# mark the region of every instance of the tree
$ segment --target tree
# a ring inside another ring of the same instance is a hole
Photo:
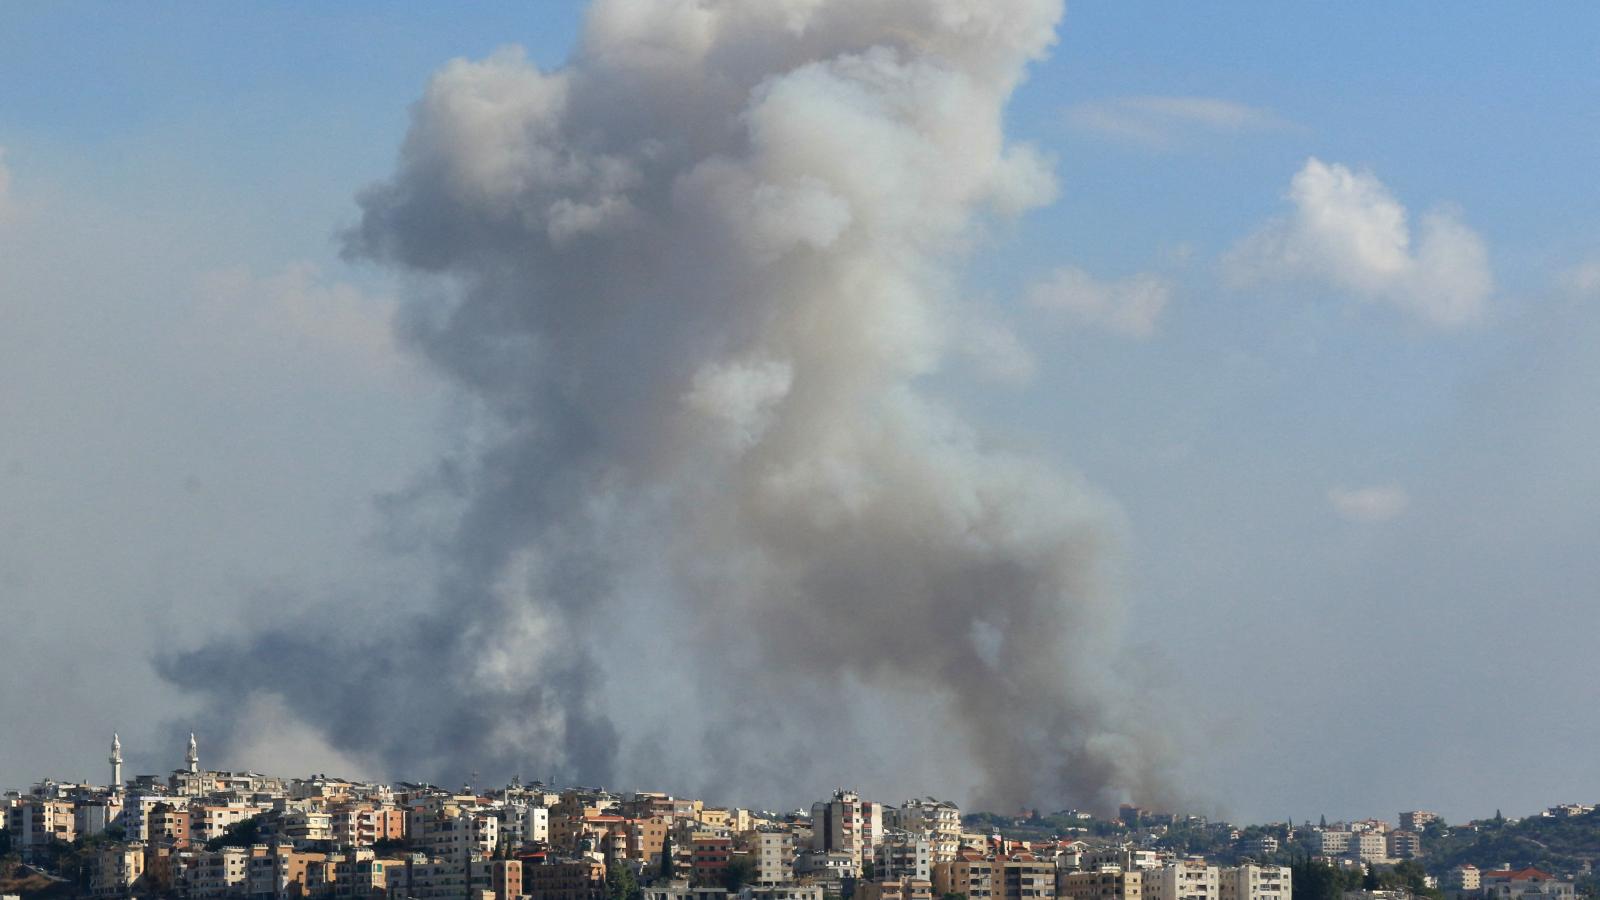
[[[639,885],[632,867],[618,861],[611,864],[607,871],[607,888],[609,900],[642,900],[643,892]]]
[[[862,870],[862,879],[866,881],[874,881],[876,874],[874,861],[870,860],[864,862]]]
[[[735,894],[747,883],[752,879],[755,873],[754,863],[747,857],[739,856],[731,859],[724,871],[721,885],[726,888],[730,894]]]
[[[223,834],[206,842],[206,849],[213,852],[224,847],[240,847],[247,848],[258,842],[262,817],[258,815],[247,818],[231,824],[226,827]]]
[[[673,847],[671,833],[664,836],[659,873],[660,880],[668,881],[673,878]]]

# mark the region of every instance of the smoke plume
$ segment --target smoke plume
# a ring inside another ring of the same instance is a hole
[[[763,785],[815,792],[917,759],[970,788],[977,803],[1106,806],[1163,792],[1166,755],[1117,675],[1119,613],[1107,560],[1115,517],[1077,481],[1028,456],[992,448],[927,387],[976,315],[958,297],[959,266],[993,223],[1054,199],[1054,179],[1039,153],[1004,138],[1003,107],[1030,63],[1053,44],[1058,0],[599,0],[589,13],[581,45],[566,67],[542,72],[514,49],[443,67],[417,102],[394,175],[360,195],[361,220],[346,236],[347,256],[403,270],[412,281],[401,337],[461,390],[462,448],[397,507],[412,510],[454,497],[435,586],[372,623],[370,638],[301,624],[181,654],[162,663],[168,677],[211,695],[218,716],[240,695],[272,693],[340,750],[383,761],[393,773],[511,772],[599,783]]]

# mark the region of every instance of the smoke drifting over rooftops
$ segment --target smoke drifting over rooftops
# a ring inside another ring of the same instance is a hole
[[[874,746],[932,760],[984,805],[1105,806],[1167,796],[1167,758],[1117,674],[1119,607],[1109,583],[1115,517],[1079,483],[1039,460],[996,450],[924,387],[976,316],[956,294],[958,267],[987,223],[1053,200],[1054,179],[1038,152],[1005,140],[1001,112],[1027,65],[1050,48],[1061,9],[1053,0],[799,0],[755,3],[602,0],[591,8],[581,46],[567,67],[541,72],[514,50],[443,67],[416,106],[395,174],[360,195],[361,221],[346,236],[347,255],[408,272],[415,284],[400,326],[407,343],[461,390],[474,426],[408,505],[448,506],[437,582],[359,635],[294,625],[164,659],[165,675],[212,698],[219,717],[241,696],[270,694],[335,747],[405,775],[445,777],[466,768],[594,783],[769,785],[815,792],[842,779],[869,786]],[[890,733],[943,735],[938,745],[897,744]],[[656,699],[623,709],[622,695]]]

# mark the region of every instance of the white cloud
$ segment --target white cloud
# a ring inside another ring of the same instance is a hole
[[[1399,485],[1379,485],[1356,488],[1336,487],[1327,490],[1327,498],[1336,513],[1349,521],[1365,523],[1383,522],[1394,519],[1406,512],[1410,504],[1409,494]]]
[[[1482,239],[1447,210],[1427,213],[1413,236],[1406,209],[1373,174],[1310,158],[1293,179],[1288,196],[1295,209],[1239,242],[1224,260],[1226,275],[1238,286],[1283,281],[1319,281],[1348,291],[1365,300],[1391,304],[1423,321],[1439,327],[1457,327],[1482,320],[1494,284]]]
[[[1099,281],[1078,267],[1066,266],[1055,270],[1028,290],[1027,301],[1036,308],[1063,313],[1083,324],[1099,327],[1120,335],[1145,339],[1153,334],[1158,320],[1172,293],[1172,285],[1167,279],[1151,274],[1143,273],[1119,280]]]
[[[1132,96],[1079,104],[1066,111],[1067,121],[1076,128],[1152,147],[1168,148],[1185,135],[1197,131],[1231,134],[1288,128],[1289,124],[1268,111],[1220,98],[1189,96]]]

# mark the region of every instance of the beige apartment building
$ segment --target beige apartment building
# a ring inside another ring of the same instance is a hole
[[[1220,900],[1220,876],[1218,868],[1200,859],[1186,859],[1144,871],[1143,892],[1145,900]]]
[[[1143,900],[1143,873],[1139,870],[1126,870],[1109,866],[1096,871],[1060,871],[1057,880],[1057,894],[1059,898],[1074,900]]]
[[[993,900],[1053,900],[1056,896],[1056,869],[1053,861],[1038,859],[1029,854],[1019,854],[1011,858],[995,861],[993,883],[994,887]]]
[[[1289,867],[1281,866],[1243,865],[1221,870],[1219,878],[1220,900],[1292,900],[1292,877]]]
[[[996,864],[975,851],[961,851],[953,861],[933,865],[933,879],[935,890],[939,895],[958,893],[965,895],[970,900],[992,900],[996,895],[994,873]]]

